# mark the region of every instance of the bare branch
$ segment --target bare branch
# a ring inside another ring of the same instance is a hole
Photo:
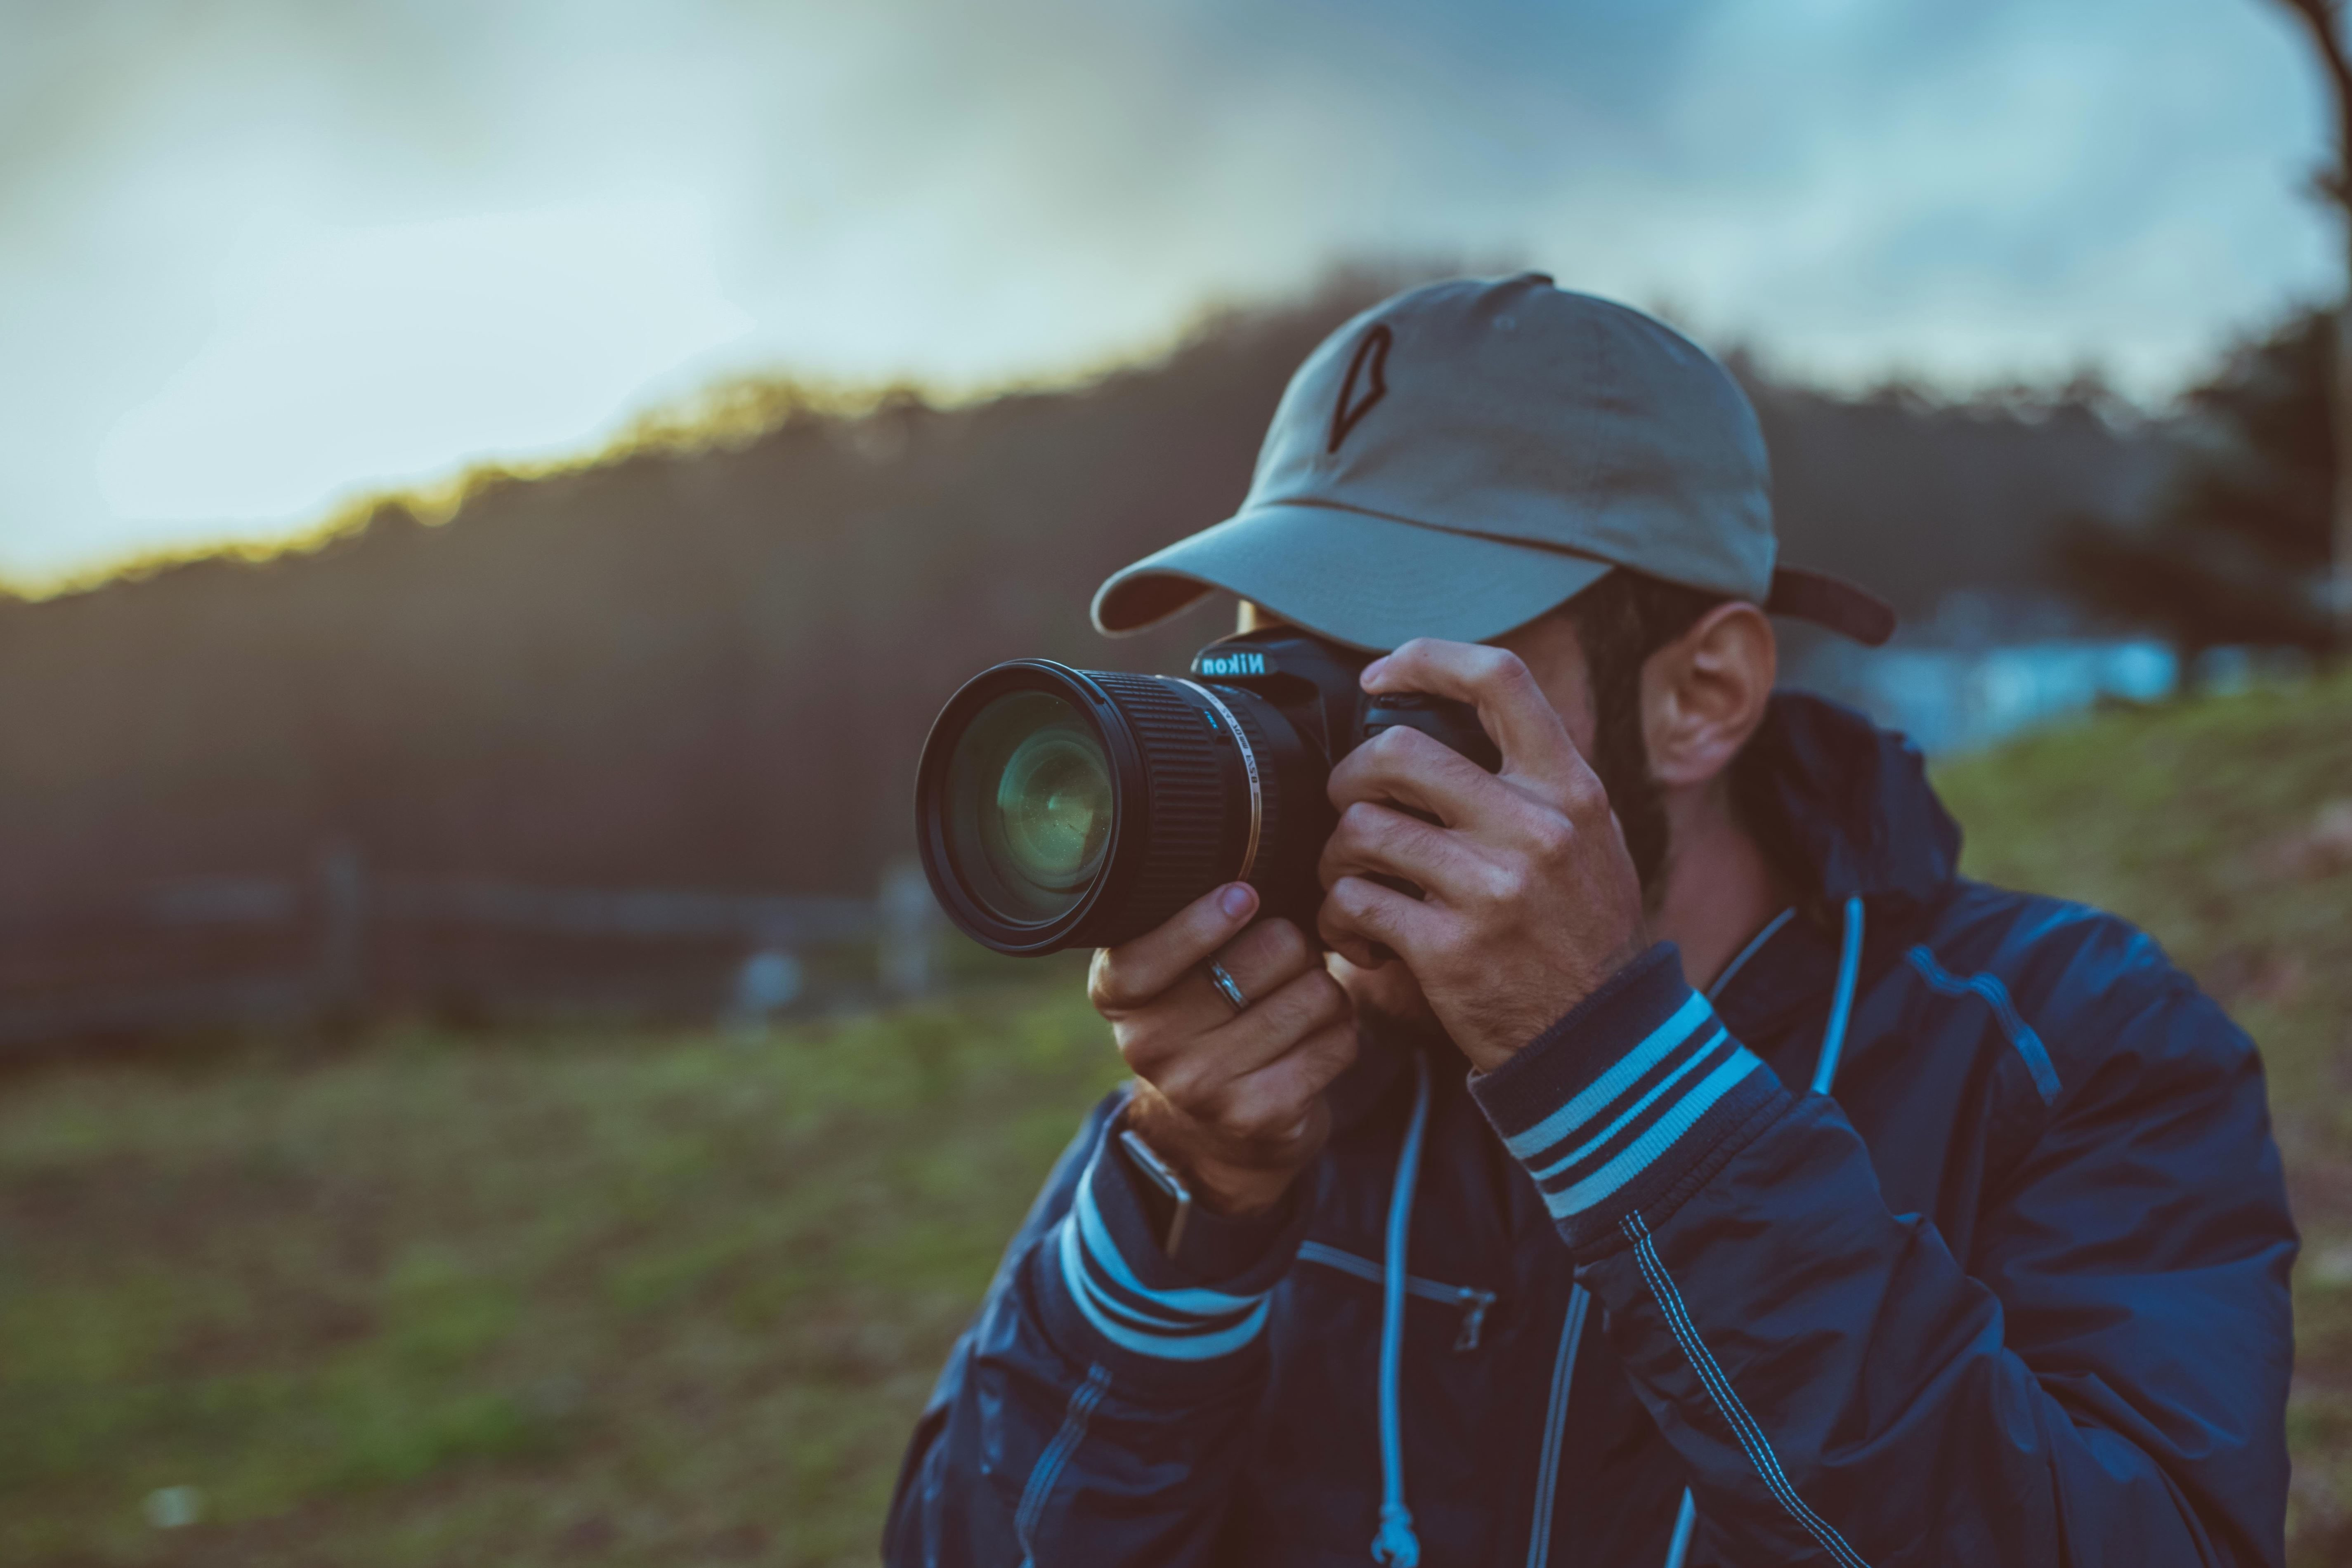
[[[2320,54],[2322,65],[2327,71],[2340,112],[2352,103],[2352,60],[2348,60],[2339,25],[2343,0],[2274,0],[2300,19]]]
[[[2315,183],[2352,215],[2352,59],[2347,57],[2341,25],[2345,0],[2273,0],[2298,18],[2311,39],[2330,83],[2330,94],[2336,111],[2337,154],[2336,168],[2317,177]]]

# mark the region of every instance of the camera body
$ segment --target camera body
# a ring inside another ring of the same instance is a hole
[[[1226,637],[1201,649],[1185,678],[1081,671],[1045,660],[1015,660],[978,675],[951,699],[932,728],[918,774],[917,828],[923,863],[941,906],[959,927],[991,949],[1016,956],[1117,944],[1145,933],[1222,882],[1245,880],[1259,890],[1264,915],[1288,917],[1311,933],[1322,894],[1316,866],[1336,820],[1326,792],[1330,769],[1359,744],[1391,727],[1415,727],[1493,770],[1498,753],[1466,704],[1420,694],[1365,694],[1358,679],[1370,656],[1285,626]]]

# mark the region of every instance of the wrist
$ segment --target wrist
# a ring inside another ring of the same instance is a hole
[[[1678,950],[1663,943],[1603,984],[1501,1067],[1471,1079],[1470,1092],[1511,1153],[1531,1174],[1556,1226],[1572,1249],[1582,1249],[1615,1234],[1622,1218],[1639,1209],[1657,1222],[1652,1206],[1687,1195],[1685,1185],[1734,1134],[1788,1095],[1772,1071],[1727,1032],[1706,1001],[1684,981]]]
[[[1554,987],[1526,998],[1514,1009],[1496,1011],[1485,1029],[1454,1036],[1457,1046],[1479,1075],[1496,1071],[1546,1035],[1559,1019],[1571,1014],[1620,981],[1654,947],[1645,929],[1637,923],[1615,950],[1592,967],[1553,976]]]
[[[1124,1113],[1124,1123],[1187,1186],[1196,1207],[1231,1219],[1251,1219],[1268,1214],[1281,1203],[1297,1175],[1297,1166],[1244,1163],[1218,1155],[1206,1131],[1181,1114],[1148,1084],[1141,1084]]]
[[[1114,1185],[1163,1256],[1185,1279],[1203,1283],[1226,1281],[1250,1274],[1265,1257],[1282,1249],[1286,1234],[1294,1245],[1303,1215],[1295,1181],[1271,1207],[1242,1216],[1217,1211],[1196,1200],[1190,1181],[1177,1174],[1124,1118],[1112,1124],[1102,1157],[1106,1173],[1118,1172]]]

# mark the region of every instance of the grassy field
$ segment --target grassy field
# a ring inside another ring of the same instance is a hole
[[[451,1037],[394,1030],[337,1049],[254,1046],[18,1071],[0,1082],[0,1563],[867,1563],[906,1428],[949,1342],[1076,1113],[1112,1080],[1114,1064],[1064,967],[1050,986],[740,1040],[713,1034]],[[2116,716],[1947,768],[1941,781],[1970,832],[1973,873],[2107,904],[2154,930],[2263,1042],[2307,1250],[2297,1285],[2301,1368],[2293,1412],[2297,1562],[2352,1561],[2352,680]]]
[[[394,1032],[327,1054],[263,1051],[38,1074],[0,1086],[0,1563],[869,1563],[899,1448],[942,1354],[1076,1115],[1115,1078],[1093,1020],[1068,983],[1048,1000],[1030,992],[742,1040],[712,1035],[465,1039]],[[147,1514],[195,1503],[197,1523],[159,1531]]]

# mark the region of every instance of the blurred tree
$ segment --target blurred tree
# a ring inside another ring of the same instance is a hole
[[[2276,0],[2297,16],[2311,41],[2326,76],[2335,116],[2336,149],[2334,165],[2317,173],[2315,184],[2347,220],[2347,245],[2352,245],[2352,61],[2347,58],[2342,26],[2343,0]],[[2337,638],[2352,646],[2352,464],[2336,474],[2331,498],[2334,575],[2326,587],[2333,609]],[[2332,349],[2334,381],[2330,422],[2336,450],[2352,452],[2352,301],[2335,316]],[[2352,269],[2347,269],[2347,287],[2352,287]]]
[[[935,407],[909,390],[863,401],[788,384],[737,384],[647,426],[602,458],[531,476],[478,474],[425,519],[397,501],[350,517],[299,550],[155,565],[85,592],[0,607],[0,903],[80,896],[184,876],[307,875],[320,844],[350,843],[377,876],[460,874],[548,885],[871,893],[884,866],[908,852],[914,762],[939,705],[977,669],[1023,653],[1126,669],[1171,669],[1230,623],[1230,601],[1212,602],[1139,639],[1106,643],[1087,622],[1089,596],[1109,571],[1232,512],[1288,375],[1328,330],[1408,278],[1364,273],[1295,306],[1214,317],[1162,358],[1064,388]],[[2027,591],[2049,586],[2048,541],[2068,514],[2139,515],[2171,459],[2163,432],[2058,394],[1952,403],[1916,385],[1862,402],[1774,380],[1744,364],[1773,459],[1775,515],[1788,559],[1851,574],[1921,619],[1953,591]]]
[[[2325,650],[2337,634],[2329,614],[2327,583],[2335,483],[2328,389],[2337,335],[2336,313],[2312,310],[2234,347],[2216,374],[2190,392],[2188,445],[2168,489],[2148,523],[2125,526],[2080,517],[2060,542],[2060,560],[2070,588],[2088,602],[2132,620],[2158,626],[2192,650],[2234,643]]]

